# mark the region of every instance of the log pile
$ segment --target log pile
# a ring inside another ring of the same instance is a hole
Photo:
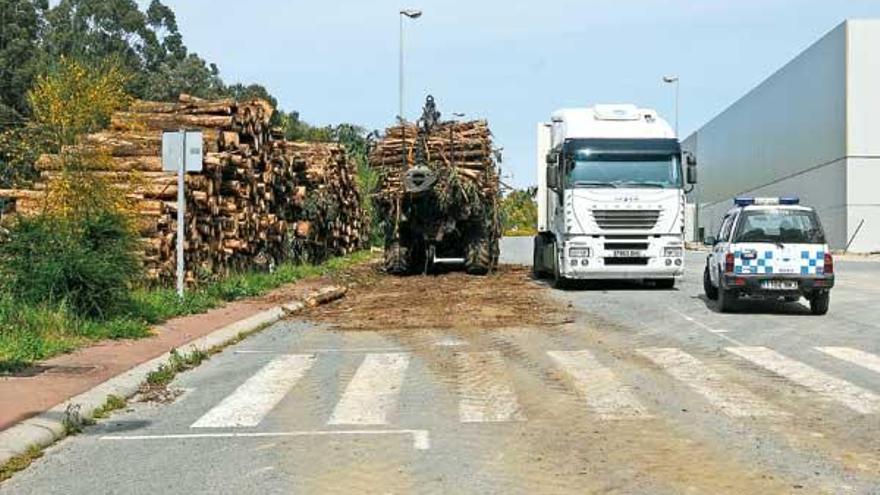
[[[370,164],[379,171],[381,177],[377,199],[382,202],[393,203],[404,193],[403,180],[407,171],[416,165],[418,161],[424,161],[427,167],[440,172],[455,175],[485,198],[493,198],[498,194],[499,182],[492,149],[492,138],[487,122],[482,120],[468,122],[448,121],[435,124],[422,140],[417,124],[398,125],[387,129],[384,137],[371,152]]]
[[[161,172],[161,130],[185,127],[203,129],[203,171],[186,175],[186,242],[187,280],[191,282],[225,273],[231,270],[270,266],[285,259],[304,259],[313,261],[358,250],[367,231],[355,180],[356,173],[342,146],[330,143],[289,142],[272,138],[269,122],[273,109],[266,101],[202,100],[182,94],[178,103],[136,101],[127,111],[114,113],[109,130],[85,136],[78,145],[61,153],[84,152],[107,158],[91,161],[88,172],[115,186],[136,201],[138,217],[137,226],[143,239],[145,268],[149,279],[164,281],[172,279],[175,269],[177,174]],[[34,190],[0,191],[0,197],[15,198],[15,213],[32,214],[42,210],[45,184],[61,173],[63,159],[58,155],[43,155],[36,164],[42,175]]]

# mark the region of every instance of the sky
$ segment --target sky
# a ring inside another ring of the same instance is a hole
[[[355,123],[374,130],[390,126],[398,112],[399,9],[420,8],[425,15],[405,23],[406,118],[417,119],[426,95],[433,94],[445,118],[456,112],[488,120],[497,146],[503,146],[502,180],[516,188],[535,184],[535,126],[558,108],[605,103],[633,103],[656,110],[674,124],[674,89],[661,81],[665,74],[680,76],[680,136],[687,137],[846,18],[880,17],[880,0],[530,0],[341,0],[164,0],[177,14],[179,27],[190,50],[218,65],[226,82],[257,82],[267,87],[285,111],[298,110],[303,120],[316,125]]]

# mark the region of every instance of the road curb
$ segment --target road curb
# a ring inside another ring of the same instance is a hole
[[[35,416],[21,422],[0,433],[0,466],[34,446],[44,448],[67,436],[66,421],[71,410],[76,411],[81,419],[91,419],[95,411],[104,405],[109,395],[128,398],[137,393],[149,374],[170,359],[172,352],[167,352],[114,377]],[[309,295],[304,301],[296,301],[266,310],[223,327],[182,346],[180,350],[184,352],[205,351],[234,342],[244,335],[255,332],[305,308],[327,303],[345,295],[347,289],[338,287],[327,287]]]

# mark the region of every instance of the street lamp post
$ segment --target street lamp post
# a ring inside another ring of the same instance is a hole
[[[402,123],[405,122],[404,111],[404,22],[405,18],[416,19],[422,16],[422,11],[414,9],[404,9],[399,12],[400,26],[400,34],[399,41],[400,41],[399,54],[399,118]]]
[[[669,84],[675,84],[675,132],[676,138],[680,139],[679,134],[679,76],[663,76],[663,82]]]

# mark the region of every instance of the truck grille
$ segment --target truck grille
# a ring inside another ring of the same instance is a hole
[[[659,218],[660,210],[593,210],[593,216],[599,228],[610,230],[649,230],[653,229]]]

